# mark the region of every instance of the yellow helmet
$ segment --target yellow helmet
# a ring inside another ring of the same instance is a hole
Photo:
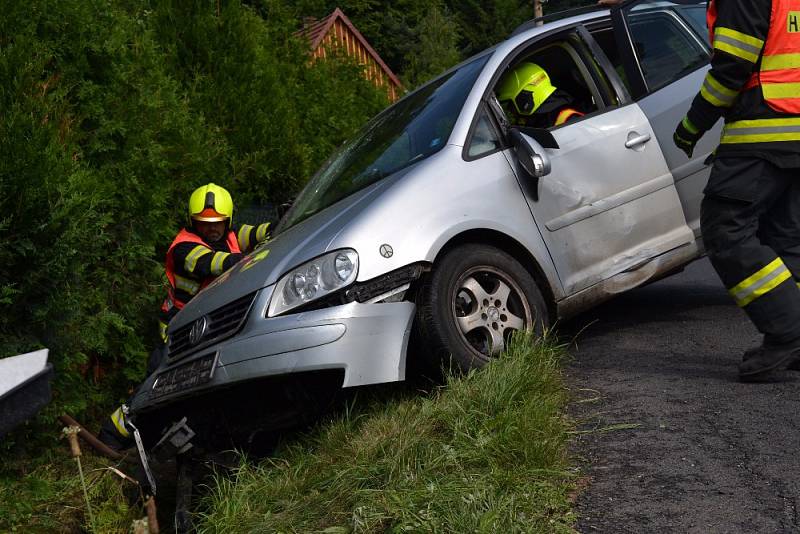
[[[226,221],[230,224],[233,213],[233,204],[232,197],[226,189],[213,183],[209,183],[196,189],[192,194],[189,201],[189,215],[191,220],[210,222]]]
[[[498,84],[497,97],[501,103],[511,106],[519,115],[528,116],[534,113],[556,89],[552,84],[546,71],[538,65],[530,62],[523,62],[505,74]]]

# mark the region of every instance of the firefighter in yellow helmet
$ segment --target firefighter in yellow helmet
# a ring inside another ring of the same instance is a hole
[[[548,128],[560,125],[585,115],[572,106],[573,98],[565,91],[558,89],[552,84],[549,76],[545,70],[537,64],[524,61],[503,75],[497,86],[497,99],[504,107],[512,123],[521,126],[540,128]]]
[[[243,225],[238,228],[232,227],[233,211],[233,201],[228,191],[212,182],[196,189],[189,198],[189,225],[180,231],[168,249],[166,260],[166,275],[169,281],[168,294],[162,305],[161,326],[164,332],[169,321],[193,296],[240,260],[243,253],[247,253],[268,236],[269,222],[257,226]]]
[[[232,226],[234,206],[231,195],[225,188],[212,183],[197,188],[190,197],[188,208],[188,225],[177,234],[167,252],[165,269],[168,281],[167,296],[160,307],[159,326],[162,343],[153,350],[148,361],[146,377],[158,367],[166,352],[166,332],[168,323],[198,292],[239,261],[245,253],[249,252],[260,242],[267,238],[270,223],[266,222],[257,226],[245,225],[236,228]],[[131,444],[130,436],[125,424],[124,408],[120,407],[107,420],[100,432],[100,439],[112,448],[121,449]]]

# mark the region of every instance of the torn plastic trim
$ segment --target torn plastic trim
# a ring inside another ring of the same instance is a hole
[[[430,264],[424,263],[414,263],[400,268],[365,282],[357,284],[345,291],[343,299],[345,303],[356,301],[360,303],[387,302],[396,302],[395,296],[407,290],[412,282],[420,278],[424,272],[430,270]]]

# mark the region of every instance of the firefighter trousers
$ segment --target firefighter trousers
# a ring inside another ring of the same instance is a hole
[[[800,338],[800,210],[800,169],[781,168],[764,159],[723,157],[715,160],[701,207],[701,229],[706,249],[712,264],[730,294],[764,336],[765,343],[781,344]]]

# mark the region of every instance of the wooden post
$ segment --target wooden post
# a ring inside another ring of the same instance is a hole
[[[534,18],[539,18],[543,16],[542,0],[534,0]]]

